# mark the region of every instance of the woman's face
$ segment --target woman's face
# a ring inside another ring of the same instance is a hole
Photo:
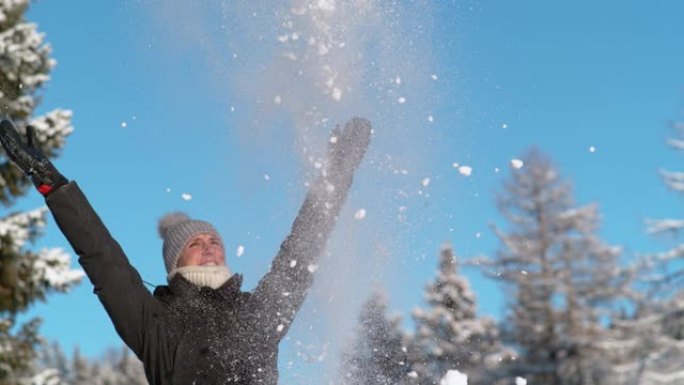
[[[177,267],[194,266],[218,266],[225,265],[225,256],[224,249],[220,240],[215,235],[207,233],[202,233],[194,236],[188,241],[181,252]]]

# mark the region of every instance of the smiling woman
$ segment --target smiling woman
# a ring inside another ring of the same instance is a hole
[[[159,229],[164,241],[162,252],[168,276],[168,285],[160,285],[151,294],[117,241],[113,238],[76,183],[68,181],[37,148],[24,144],[11,121],[0,121],[0,141],[8,158],[28,176],[44,197],[60,229],[79,256],[79,262],[94,285],[94,289],[121,338],[143,363],[148,383],[157,385],[174,384],[278,384],[278,347],[299,310],[313,281],[314,270],[308,267],[318,262],[351,186],[354,174],[370,143],[371,127],[367,120],[354,118],[342,129],[336,127],[332,134],[337,140],[329,145],[326,167],[311,188],[293,224],[290,234],[286,237],[272,263],[271,269],[251,292],[241,291],[242,275],[231,276],[226,266],[221,238],[213,225],[175,213],[162,219]]]

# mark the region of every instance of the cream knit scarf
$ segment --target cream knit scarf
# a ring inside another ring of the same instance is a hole
[[[207,286],[213,289],[216,289],[225,283],[232,275],[229,268],[226,266],[186,266],[184,267],[176,268],[169,273],[168,278],[169,282],[176,272],[192,283],[199,287]]]

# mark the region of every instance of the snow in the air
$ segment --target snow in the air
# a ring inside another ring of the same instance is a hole
[[[397,101],[399,102],[397,103],[404,104],[406,102],[406,98],[404,97],[399,97]]]
[[[589,146],[589,152],[593,153],[597,151],[596,150],[595,146]]]
[[[291,260],[290,263],[290,267],[294,268],[294,266],[295,268],[297,264],[297,260]]]
[[[274,98],[273,102],[276,104],[281,104],[282,102],[282,97],[280,95],[276,95]]]
[[[520,377],[516,377],[515,381],[515,385],[527,385],[527,380],[524,378]]]
[[[523,167],[524,163],[522,160],[518,159],[512,159],[510,162],[511,166],[516,169],[519,169]]]
[[[335,11],[335,0],[319,0],[317,5],[319,9],[326,12],[331,13]]]
[[[434,117],[432,115],[428,115],[427,119],[430,123],[434,122]]]
[[[503,123],[501,126],[502,129],[506,129],[508,128],[508,124],[507,123]]]
[[[184,201],[190,201],[192,199],[192,195],[188,193],[183,193],[182,192],[181,197]]]
[[[465,176],[470,176],[472,173],[472,168],[468,166],[459,166],[458,169],[459,173]]]
[[[423,187],[427,187],[430,183],[430,178],[426,178],[428,177],[424,178],[421,182],[421,183]]]
[[[361,220],[365,218],[366,216],[366,210],[362,208],[355,212],[354,217],[357,220]]]
[[[440,382],[440,385],[468,385],[468,380],[467,375],[464,374],[456,370],[449,370],[445,376]]]
[[[269,174],[264,174],[264,178],[266,181],[270,181],[271,177],[270,178]]]
[[[236,252],[236,256],[239,257],[243,255],[244,251],[244,246],[242,245],[238,245]]]
[[[123,121],[125,122],[122,122],[120,126],[123,128],[126,128],[127,126],[127,122]]]
[[[307,268],[308,271],[312,273],[314,273],[318,268],[318,266],[314,264],[310,264]]]
[[[342,92],[339,88],[335,87],[332,91],[332,98],[337,101],[340,101],[342,96]]]

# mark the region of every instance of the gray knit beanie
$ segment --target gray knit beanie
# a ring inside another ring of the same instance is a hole
[[[217,237],[223,247],[223,240],[213,226],[207,222],[199,220],[190,219],[185,213],[179,212],[174,212],[166,215],[159,220],[158,227],[158,232],[163,241],[162,251],[167,274],[177,267],[177,263],[180,257],[181,252],[189,239],[198,234],[205,233],[211,234]]]

